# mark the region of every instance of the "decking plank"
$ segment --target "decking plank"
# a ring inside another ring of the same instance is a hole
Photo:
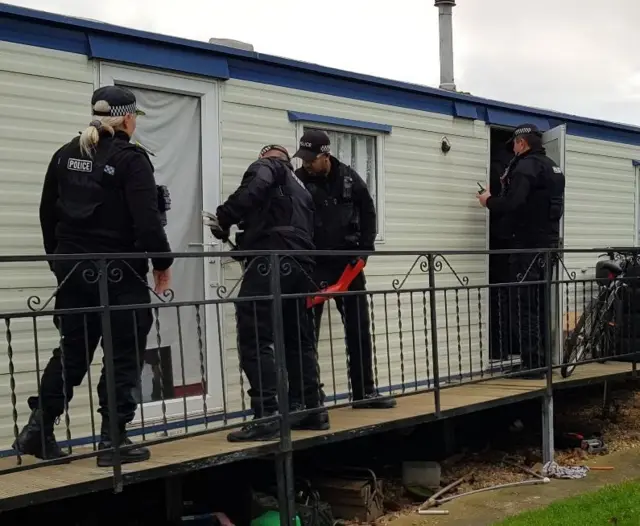
[[[355,409],[348,407],[330,408],[331,429],[327,431],[294,431],[292,435],[294,446],[301,446],[305,443],[342,434],[347,438],[352,434],[365,434],[367,429],[418,417],[428,417],[435,413],[434,392],[418,392],[398,398],[398,407],[389,410]],[[42,467],[25,471],[0,475],[0,510],[4,508],[2,501],[64,488],[79,487],[99,480],[108,485],[113,470],[97,467],[93,458],[75,460],[68,464]],[[182,438],[161,444],[151,445],[152,457],[148,462],[123,466],[123,474],[140,474],[182,464],[203,461],[217,456],[239,454],[258,447],[256,454],[270,452],[275,444],[262,442],[241,444],[227,442],[226,437],[227,431],[222,430],[208,435]],[[463,408],[500,401],[504,402],[528,394],[542,394],[546,386],[546,380],[532,380],[501,378],[474,384],[462,384],[441,390],[441,409],[444,414]],[[611,362],[603,364],[591,364],[578,367],[569,379],[562,379],[559,374],[554,375],[554,386],[594,379],[604,379],[608,376],[631,373],[632,364]],[[16,461],[15,457],[0,459],[0,470],[15,466]],[[23,464],[31,464],[38,461],[30,457],[23,457]],[[89,452],[90,448],[75,448],[76,452]]]

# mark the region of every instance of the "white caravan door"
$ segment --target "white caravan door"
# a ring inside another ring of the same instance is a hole
[[[123,85],[132,90],[147,115],[138,118],[136,131],[133,138],[152,151],[157,183],[167,185],[171,194],[171,209],[167,214],[168,223],[166,228],[172,250],[176,252],[188,252],[193,244],[209,246],[213,238],[208,230],[203,228],[201,210],[215,210],[219,196],[217,93],[217,84],[174,75],[166,75],[142,69],[117,65],[100,64],[100,85]],[[167,420],[177,420],[178,427],[183,419],[202,415],[206,407],[207,415],[220,411],[223,401],[220,337],[215,305],[160,308],[160,331],[154,326],[150,332],[147,345],[149,357],[142,370],[142,405],[139,409],[133,424],[140,423],[142,415],[146,425],[163,422],[163,405]],[[172,273],[175,302],[211,300],[220,281],[220,267],[218,258],[181,258],[174,261]]]

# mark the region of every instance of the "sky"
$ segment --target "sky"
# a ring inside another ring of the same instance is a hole
[[[454,62],[457,89],[477,96],[607,120],[640,125],[640,31],[636,28],[640,15],[640,0],[535,0],[531,2],[510,0],[459,0],[453,10]],[[371,75],[437,87],[439,83],[438,12],[432,0],[322,0],[308,4],[299,0],[57,0],[9,0],[12,4],[206,42],[210,37],[235,39],[251,43],[256,51]]]

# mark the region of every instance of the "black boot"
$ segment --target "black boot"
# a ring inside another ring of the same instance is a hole
[[[379,393],[366,393],[363,399],[354,399],[352,405],[353,409],[390,409],[396,407],[397,403],[395,399],[382,397]]]
[[[49,460],[67,457],[69,455],[61,449],[57,443],[53,430],[55,419],[38,409],[32,410],[27,424],[22,430],[13,444],[13,449],[25,455],[31,455],[42,460]]]
[[[256,415],[252,421],[235,431],[230,432],[227,436],[228,442],[243,442],[276,440],[279,435],[279,420],[261,421],[256,421],[259,417]],[[272,416],[276,413],[271,413],[269,414],[265,414],[264,417]]]
[[[294,414],[291,416],[291,428],[295,430],[307,430],[320,431],[330,429],[329,416],[327,409],[318,412],[307,414],[300,417]],[[298,411],[304,411],[305,407],[300,403],[295,402],[291,404],[290,410],[293,414]],[[322,406],[316,404],[315,405],[307,407],[307,409],[316,409]]]
[[[139,446],[119,451],[121,464],[127,464],[148,461],[151,455],[149,449],[144,447]],[[113,444],[110,438],[111,435],[109,422],[103,419],[101,430],[101,436],[98,448],[100,450],[111,448]],[[98,467],[111,467],[115,464],[114,457],[114,451],[106,451],[98,454],[97,459],[97,463]],[[126,436],[126,430],[125,425],[119,425],[119,432],[120,446],[129,446],[134,443]]]

